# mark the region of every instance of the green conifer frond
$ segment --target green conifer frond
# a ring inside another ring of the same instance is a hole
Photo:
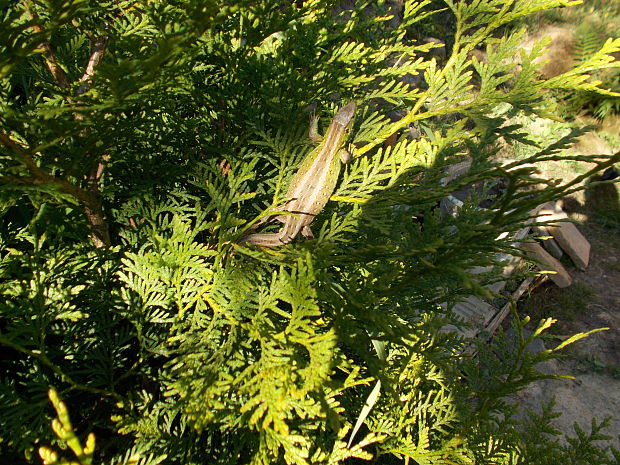
[[[548,80],[546,84],[549,88],[555,88],[581,90],[585,90],[611,96],[620,97],[620,93],[607,89],[603,89],[599,87],[602,82],[601,80],[588,81],[590,77],[589,73],[596,70],[611,68],[619,68],[620,63],[611,55],[620,51],[620,38],[615,40],[610,38],[606,40],[601,49],[597,52],[571,70],[565,73]]]
[[[584,62],[601,49],[601,47],[605,41],[605,32],[601,25],[596,25],[587,21],[580,24],[575,31],[575,42],[573,54],[574,58],[579,62]]]

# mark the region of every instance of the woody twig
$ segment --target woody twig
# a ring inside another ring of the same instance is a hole
[[[111,245],[110,237],[107,224],[104,219],[102,211],[102,204],[99,185],[104,170],[109,159],[109,155],[105,154],[99,156],[88,174],[84,177],[86,181],[86,189],[50,175],[38,166],[32,155],[16,143],[6,134],[0,132],[0,143],[16,155],[20,162],[24,164],[33,177],[30,181],[35,184],[42,184],[49,183],[57,185],[62,191],[76,198],[83,206],[90,230],[93,243],[97,248],[107,247]],[[105,53],[108,40],[107,35],[96,38],[89,36],[92,46],[91,54],[82,76],[77,82],[81,84],[75,92],[76,97],[86,93],[91,86],[93,77]],[[43,40],[40,45],[46,65],[59,87],[66,90],[71,89],[71,84],[65,72],[60,66],[49,42]],[[33,21],[32,27],[36,33],[43,35],[43,29],[38,22],[38,16],[27,1],[24,7]],[[78,121],[84,121],[84,115],[75,111],[74,118]],[[72,103],[72,99],[70,95],[66,96],[67,102]]]
[[[64,71],[60,66],[55,56],[49,43],[44,41],[38,46],[42,47],[45,63],[53,77],[61,88],[66,89],[70,87],[69,81]],[[33,21],[37,21],[39,18],[35,11],[30,8],[30,2],[26,2],[25,5],[26,11]],[[31,26],[37,34],[42,34],[43,30],[40,24],[35,23]]]
[[[91,40],[92,46],[92,50],[90,58],[85,69],[85,71],[79,81],[81,84],[76,93],[78,96],[83,94],[88,91],[89,88],[96,69],[103,57],[106,49],[108,38],[107,36],[103,36]]]
[[[97,189],[95,193],[90,189],[84,189],[61,178],[56,177],[48,173],[37,164],[29,151],[14,141],[5,133],[0,130],[0,144],[16,155],[18,159],[27,169],[31,176],[30,178],[10,178],[14,182],[23,182],[36,185],[51,184],[56,186],[60,191],[73,197],[78,200],[85,210],[91,233],[91,238],[95,247],[99,248],[111,246],[108,228],[104,220],[101,207],[102,203]],[[96,172],[97,180],[101,173]]]

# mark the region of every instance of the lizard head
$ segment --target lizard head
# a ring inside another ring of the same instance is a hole
[[[353,118],[356,108],[356,102],[351,102],[346,105],[342,107],[334,117],[334,121],[343,126],[347,126]]]

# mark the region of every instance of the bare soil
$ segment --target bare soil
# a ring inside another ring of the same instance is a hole
[[[611,416],[609,427],[605,432],[614,439],[614,447],[620,450],[620,214],[619,189],[617,185],[607,184],[591,187],[563,201],[563,208],[590,242],[592,247],[589,267],[584,271],[579,270],[564,256],[562,261],[574,281],[571,287],[561,290],[548,281],[519,302],[520,316],[531,315],[534,322],[547,317],[557,318],[558,322],[551,329],[549,338],[543,342],[547,349],[553,347],[573,334],[603,328],[609,329],[591,335],[569,347],[565,358],[544,364],[538,368],[547,373],[569,375],[575,379],[542,381],[531,386],[518,396],[523,406],[536,410],[539,405],[552,399],[556,401],[556,410],[563,414],[553,422],[559,430],[571,436],[575,435],[573,424],[578,423],[583,430],[590,432],[592,417],[599,421]]]
[[[620,449],[620,184],[588,185],[586,189],[563,200],[563,208],[592,245],[590,263],[585,271],[578,270],[566,256],[561,261],[573,279],[573,285],[561,290],[548,280],[522,298],[518,305],[519,316],[531,315],[533,330],[540,319],[551,317],[558,320],[543,343],[538,343],[538,350],[554,347],[573,334],[608,327],[570,346],[565,351],[566,357],[543,364],[538,368],[547,373],[570,375],[573,379],[543,381],[530,386],[518,395],[518,400],[523,407],[540,411],[540,404],[556,399],[555,409],[563,414],[553,423],[559,430],[571,436],[575,435],[573,424],[577,422],[584,431],[590,431],[592,418],[602,421],[605,417],[611,417],[606,433],[613,438],[613,446]],[[572,22],[556,25],[542,25],[539,31],[529,34],[522,48],[527,50],[544,37],[551,39],[547,53],[540,60],[547,61],[542,70],[543,75],[548,78],[561,74],[574,66],[573,54],[576,23]],[[610,145],[609,134],[615,141],[620,134],[620,116],[611,116],[599,124],[598,132],[585,134],[573,148],[575,152],[585,154],[612,154],[620,149]],[[548,171],[548,166],[540,167],[547,176],[567,180],[589,168],[586,164],[579,166],[565,164]],[[540,130],[546,133],[545,120],[541,120],[527,129],[533,131]]]

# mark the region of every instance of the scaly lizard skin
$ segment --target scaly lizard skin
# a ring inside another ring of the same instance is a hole
[[[333,119],[324,137],[318,146],[305,157],[298,171],[294,176],[287,191],[287,203],[277,210],[291,213],[269,217],[264,221],[278,220],[284,224],[278,233],[260,233],[252,234],[244,238],[241,242],[264,247],[274,247],[290,243],[300,232],[306,237],[313,237],[309,225],[318,214],[322,211],[336,187],[342,163],[347,163],[351,157],[344,149],[344,145],[349,133],[356,107],[355,102],[351,102],[339,110]]]

